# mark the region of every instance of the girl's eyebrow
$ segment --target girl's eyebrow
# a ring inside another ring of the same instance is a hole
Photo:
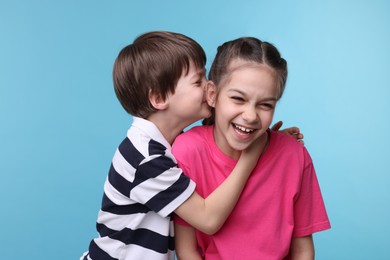
[[[233,88],[231,89],[230,89],[226,92],[236,92],[241,95],[246,96],[248,95],[244,92],[238,89]],[[273,97],[268,97],[261,99],[261,101],[277,101],[277,98]]]
[[[230,88],[230,90],[229,88],[227,92],[237,92],[242,95],[246,95],[244,94],[246,93],[238,89]]]

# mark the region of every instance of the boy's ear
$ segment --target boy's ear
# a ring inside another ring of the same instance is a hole
[[[153,107],[158,110],[164,110],[168,108],[168,105],[169,103],[167,98],[164,99],[161,94],[154,92],[151,89],[149,92],[149,100]]]
[[[217,96],[217,92],[215,84],[211,81],[208,81],[206,87],[206,98],[207,102],[210,107],[215,107],[216,100]]]

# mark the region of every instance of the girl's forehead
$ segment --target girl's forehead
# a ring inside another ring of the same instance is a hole
[[[224,93],[229,92],[241,92],[242,94],[246,93],[246,95],[253,95],[253,97],[260,95],[263,99],[264,94],[268,97],[276,97],[278,92],[277,79],[275,71],[266,65],[260,64],[250,64],[246,63],[246,65],[240,66],[235,67],[226,79],[220,86],[219,91]]]
[[[274,69],[268,65],[264,63],[254,62],[256,61],[250,61],[239,59],[233,59],[229,64],[228,69],[228,73],[230,74],[235,71],[238,70],[250,68],[266,68],[272,71],[274,71]]]
[[[244,72],[248,70],[257,71],[262,73],[266,73],[270,75],[276,80],[277,76],[276,70],[266,64],[250,61],[236,60],[232,62],[231,62],[225,75],[224,80],[221,81],[224,82],[220,85],[222,86],[227,84],[237,76]]]
[[[273,67],[265,63],[263,63],[236,58],[231,61],[228,66],[224,74],[217,85],[217,91],[218,93],[227,86],[233,81],[239,81],[242,74],[241,72],[246,73],[247,70],[255,71],[257,70],[262,72],[260,73],[264,75],[268,74],[271,78],[273,88],[277,91],[277,100],[279,100],[281,96],[283,90],[281,88],[279,81],[279,72]]]

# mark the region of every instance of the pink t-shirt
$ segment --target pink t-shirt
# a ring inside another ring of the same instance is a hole
[[[216,234],[209,236],[197,230],[197,238],[199,246],[204,255],[206,260],[223,259],[240,259],[282,259],[288,256],[291,238],[306,236],[319,231],[329,229],[330,225],[311,158],[305,147],[292,138],[284,134],[270,131],[270,142],[268,147],[261,157],[255,169],[251,175],[236,206],[222,228]],[[196,190],[201,196],[206,197],[222,183],[233,169],[237,161],[230,158],[220,151],[214,141],[212,125],[193,128],[177,137],[173,147],[172,151],[184,173],[190,177],[197,185]],[[177,217],[175,221],[183,225],[189,225]]]

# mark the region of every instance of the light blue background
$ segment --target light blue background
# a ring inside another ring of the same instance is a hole
[[[241,36],[255,36],[275,44],[289,63],[289,77],[285,94],[279,104],[275,120],[283,119],[286,126],[298,125],[305,135],[305,142],[314,160],[333,229],[315,235],[317,259],[390,259],[389,246],[390,194],[389,145],[390,113],[389,90],[390,60],[390,2],[384,0],[348,1],[339,0],[321,1],[208,1],[204,0],[192,1],[75,1],[2,1],[0,5],[0,141],[1,212],[0,259],[78,259],[95,233],[95,222],[102,194],[102,187],[115,149],[124,136],[131,120],[118,103],[113,90],[111,76],[113,62],[121,48],[130,43],[141,33],[152,30],[167,30],[181,32],[197,40],[207,50],[209,67],[217,46],[225,41]]]

